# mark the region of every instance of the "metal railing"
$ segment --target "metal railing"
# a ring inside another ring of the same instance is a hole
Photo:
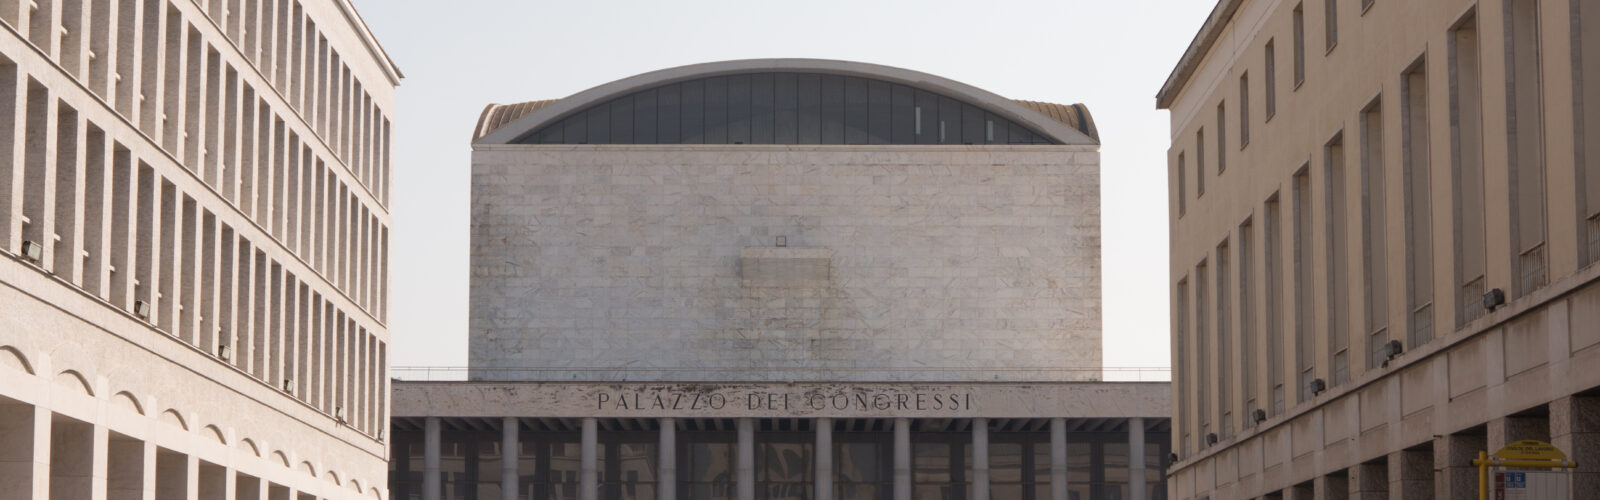
[[[660,367],[650,368],[628,367],[529,367],[525,368],[495,367],[473,368],[462,366],[397,366],[390,369],[390,377],[403,381],[466,381],[470,379],[552,381],[578,380],[585,381],[639,381],[724,382],[750,379],[739,375],[759,370],[770,380],[804,380],[817,378],[799,376],[803,374],[815,374],[823,369],[766,369],[743,367],[712,368],[706,367]],[[830,368],[824,370],[833,375],[829,380],[870,381],[897,381],[895,374],[919,373],[916,382],[1017,382],[1065,380],[1084,381],[1163,382],[1171,380],[1171,369],[1167,367],[1010,368],[936,367],[890,367],[886,368]],[[925,374],[943,374],[935,380]],[[795,374],[784,378],[782,374]]]

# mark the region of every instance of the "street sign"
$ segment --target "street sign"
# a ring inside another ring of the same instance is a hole
[[[1567,474],[1563,472],[1537,471],[1508,471],[1495,473],[1493,500],[1536,500],[1562,498],[1567,498]]]

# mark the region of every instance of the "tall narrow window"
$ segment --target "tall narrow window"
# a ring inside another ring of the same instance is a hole
[[[1248,73],[1240,76],[1239,89],[1239,123],[1240,145],[1241,150],[1248,146],[1250,139],[1249,82]]]
[[[1325,6],[1325,42],[1326,50],[1330,52],[1335,48],[1338,43],[1338,11],[1337,6],[1338,0],[1324,0]]]
[[[1450,39],[1450,95],[1452,183],[1455,263],[1456,307],[1456,326],[1460,327],[1482,315],[1481,297],[1485,293],[1486,243],[1485,227],[1482,128],[1481,75],[1475,13],[1470,13],[1452,29]]]
[[[1575,53],[1574,58],[1575,100],[1576,166],[1578,181],[1580,234],[1587,236],[1580,242],[1580,264],[1585,266],[1600,260],[1600,6],[1593,2],[1571,1]]]
[[[1188,342],[1191,334],[1188,328],[1188,279],[1182,279],[1177,284],[1175,291],[1174,331],[1173,340],[1174,347],[1173,366],[1179,396],[1177,418],[1178,431],[1181,435],[1180,446],[1182,456],[1188,456],[1191,451],[1191,428],[1193,422],[1189,413],[1189,404],[1191,397],[1192,378],[1187,371],[1190,365],[1189,360]]]
[[[1197,190],[1197,197],[1204,195],[1206,174],[1205,163],[1205,136],[1204,129],[1202,128],[1196,132],[1196,168]]]
[[[1217,107],[1216,138],[1217,160],[1218,170],[1219,176],[1226,168],[1226,153],[1227,149],[1226,140],[1226,111],[1225,102],[1219,102]]]
[[[1244,428],[1252,427],[1252,422],[1248,415],[1251,409],[1258,408],[1257,393],[1258,380],[1257,376],[1258,348],[1255,332],[1255,288],[1253,268],[1254,263],[1253,246],[1254,240],[1252,220],[1247,219],[1238,227],[1238,252],[1237,256],[1239,317],[1238,321],[1240,356],[1239,363],[1244,415]]]
[[[1229,314],[1231,303],[1229,299],[1230,259],[1228,244],[1226,240],[1216,248],[1216,289],[1216,327],[1217,399],[1217,406],[1220,416],[1218,426],[1220,435],[1224,438],[1231,437],[1233,432],[1232,421],[1233,414],[1230,390],[1232,381],[1231,346],[1230,337],[1233,333],[1231,327]]]
[[[1348,301],[1350,296],[1349,285],[1347,223],[1348,219],[1345,158],[1343,135],[1342,131],[1324,146],[1323,156],[1326,259],[1325,267],[1327,288],[1327,337],[1331,375],[1330,385],[1337,385],[1348,379],[1349,339]]]
[[[1263,262],[1265,289],[1266,326],[1263,330],[1266,342],[1266,376],[1270,399],[1269,414],[1280,415],[1285,409],[1285,394],[1283,354],[1283,340],[1286,330],[1284,323],[1284,311],[1281,249],[1283,248],[1281,211],[1278,194],[1274,193],[1266,202],[1263,213]]]
[[[1409,312],[1407,329],[1409,345],[1414,348],[1428,342],[1433,336],[1433,259],[1430,183],[1429,123],[1428,119],[1426,59],[1419,59],[1402,75],[1402,147],[1405,214],[1407,305]]]
[[[1519,297],[1547,283],[1545,238],[1544,143],[1542,124],[1542,102],[1538,12],[1537,0],[1508,0],[1505,4],[1507,94],[1508,158],[1513,250],[1513,265],[1515,281],[1514,294]]]
[[[1265,97],[1265,119],[1269,121],[1275,116],[1276,110],[1276,81],[1275,58],[1275,40],[1269,39],[1265,47],[1264,57],[1265,61],[1264,87]]]
[[[1304,3],[1296,5],[1293,11],[1293,53],[1294,88],[1298,89],[1305,80],[1305,26]]]
[[[1186,194],[1187,190],[1186,186],[1187,182],[1186,163],[1186,159],[1184,153],[1179,153],[1176,166],[1176,191],[1175,196],[1178,209],[1178,216],[1183,217],[1186,213]]]
[[[1388,339],[1388,279],[1387,230],[1386,223],[1389,219],[1385,202],[1386,192],[1385,183],[1383,122],[1381,101],[1375,100],[1362,111],[1360,123],[1362,137],[1361,152],[1362,212],[1364,292],[1366,319],[1365,326],[1368,368],[1377,368],[1381,360],[1380,351]]]
[[[1311,218],[1311,189],[1308,165],[1294,175],[1292,196],[1293,218],[1293,253],[1295,316],[1294,325],[1297,383],[1297,402],[1303,402],[1310,397],[1309,386],[1314,374],[1314,355],[1312,317],[1311,257],[1312,247]]]
[[[1198,436],[1201,440],[1201,449],[1207,448],[1206,437],[1212,432],[1211,425],[1210,405],[1211,385],[1215,382],[1211,377],[1210,365],[1214,358],[1209,347],[1209,326],[1207,316],[1207,297],[1210,292],[1206,262],[1202,260],[1197,266],[1195,272],[1195,351],[1197,391],[1196,405],[1198,428]]]

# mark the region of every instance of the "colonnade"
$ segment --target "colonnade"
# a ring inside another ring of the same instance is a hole
[[[756,500],[755,418],[740,418],[735,420],[737,440],[734,465],[734,500]],[[834,500],[833,428],[835,419],[823,417],[814,420],[814,500]],[[912,500],[912,418],[894,418],[893,423],[893,500]],[[673,418],[659,418],[659,462],[657,468],[657,500],[677,500],[677,421]],[[599,500],[598,418],[582,418],[578,500]],[[423,500],[440,500],[443,475],[441,469],[441,422],[439,417],[426,417],[424,427]],[[971,427],[972,465],[972,500],[990,500],[989,449],[989,418],[973,418]],[[1050,422],[1050,500],[1068,500],[1067,418],[1052,418]],[[519,469],[519,417],[505,417],[502,425],[501,492],[503,500],[517,500]],[[1128,460],[1129,496],[1134,499],[1145,499],[1145,464],[1141,454],[1135,453]],[[1145,446],[1144,418],[1128,418],[1129,450],[1143,450]]]

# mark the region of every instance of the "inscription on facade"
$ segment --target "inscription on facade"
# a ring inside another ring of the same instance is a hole
[[[738,409],[753,411],[875,411],[944,411],[957,412],[974,410],[974,398],[971,392],[882,392],[862,390],[829,394],[810,392],[797,393],[787,392],[752,391],[732,396],[721,392],[684,391],[669,389],[618,392],[598,392],[593,394],[594,409],[616,411],[622,410],[645,411],[715,411],[728,409],[730,402],[743,405]]]

